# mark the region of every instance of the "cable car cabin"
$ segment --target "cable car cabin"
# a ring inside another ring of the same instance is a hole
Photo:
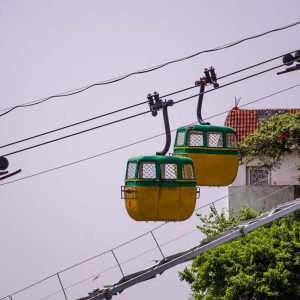
[[[194,164],[197,185],[204,186],[226,186],[232,183],[237,175],[239,159],[239,151],[237,147],[237,139],[235,130],[229,127],[225,127],[208,125],[198,125],[182,127],[177,130],[176,138],[174,148],[174,156],[183,156],[191,158]]]
[[[137,221],[182,221],[188,219],[192,214],[195,208],[197,193],[196,183],[194,173],[193,163],[191,159],[183,157],[149,156],[141,156],[128,159],[126,174],[125,185],[122,189],[122,198],[124,198],[127,211],[131,218]]]

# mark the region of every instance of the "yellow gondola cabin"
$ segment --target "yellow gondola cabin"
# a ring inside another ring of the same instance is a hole
[[[197,124],[199,125],[181,127],[177,131],[174,149],[174,155],[187,157],[192,159],[194,164],[197,185],[202,186],[226,186],[232,183],[236,177],[238,169],[239,159],[239,151],[237,145],[237,139],[235,130],[229,127]]]
[[[192,214],[195,208],[197,193],[196,183],[194,173],[193,163],[191,159],[183,157],[159,156],[141,156],[128,159],[126,174],[125,184],[122,188],[122,196],[125,200],[125,206],[130,217],[137,221],[182,221],[188,219]]]

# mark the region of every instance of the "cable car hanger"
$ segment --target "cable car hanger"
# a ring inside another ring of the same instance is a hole
[[[202,105],[205,88],[206,85],[209,84],[213,84],[213,86],[215,89],[219,87],[219,85],[217,82],[217,77],[215,71],[216,70],[212,67],[210,67],[210,69],[205,68],[204,72],[205,76],[205,77],[200,78],[200,80],[196,81],[195,84],[196,86],[200,86],[200,91],[198,100],[197,111],[197,116],[198,122],[202,125],[210,125],[210,123],[208,122],[204,122],[202,116],[201,109],[202,111]]]
[[[204,70],[204,76],[200,80],[195,82],[195,86],[200,86],[200,91],[196,113],[199,124],[184,126],[177,129],[174,147],[174,151],[173,155],[178,156],[183,156],[192,159],[195,171],[196,182],[198,186],[226,186],[232,183],[235,179],[238,171],[239,153],[237,145],[236,131],[232,128],[224,126],[211,125],[210,123],[204,122],[201,113],[204,91],[207,84],[213,84],[214,88],[218,88],[217,77],[213,67]]]
[[[164,149],[154,155],[135,156],[128,159],[125,176],[125,185],[121,187],[121,196],[125,201],[125,205],[128,215],[135,221],[159,221],[170,222],[183,221],[191,217],[194,211],[197,197],[199,194],[196,184],[195,173],[192,159],[185,157],[167,156],[166,154],[169,150],[171,142],[171,134],[168,115],[168,107],[174,104],[173,100],[161,100],[158,93],[154,91],[153,95],[148,94],[147,98],[152,116],[157,116],[159,110],[163,109],[163,114],[166,137],[166,141]]]
[[[164,156],[169,150],[171,142],[171,134],[168,115],[168,107],[174,105],[174,101],[172,100],[164,100],[164,101],[159,98],[159,94],[155,91],[152,96],[150,93],[147,97],[150,109],[153,117],[157,116],[159,110],[162,109],[163,111],[163,116],[166,135],[166,141],[165,146],[163,150],[159,152],[156,152],[156,155],[159,155]]]
[[[9,163],[6,157],[2,156],[0,156],[0,181],[10,177],[17,174],[21,172],[21,169],[15,171],[10,173],[7,171],[3,171],[6,170],[8,168],[9,164]]]

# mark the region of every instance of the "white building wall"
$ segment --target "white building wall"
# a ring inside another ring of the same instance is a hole
[[[300,160],[298,155],[296,151],[293,152],[293,153],[285,155],[282,160],[282,163],[279,169],[272,172],[271,175],[271,184],[274,185],[284,185],[299,184],[300,182]]]
[[[294,151],[290,154],[285,154],[282,160],[281,164],[279,168],[271,171],[269,185],[291,185],[300,184],[300,159],[298,155],[297,151]],[[254,167],[259,165],[257,161],[253,161],[246,166],[245,164],[241,164],[239,167],[237,176],[235,180],[232,184],[232,186],[242,186],[249,185],[247,171],[248,173],[248,167]]]
[[[246,179],[247,181],[246,172],[246,165],[244,164],[240,164],[239,166],[237,175],[235,180],[232,184],[232,186],[242,186],[246,185]]]

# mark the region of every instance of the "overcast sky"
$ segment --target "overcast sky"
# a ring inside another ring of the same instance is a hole
[[[1,39],[0,72],[1,91],[0,110],[113,78],[216,47],[299,21],[300,2],[295,0],[251,1],[157,1],[132,0],[124,1],[32,1],[1,0],[0,5],[0,35]],[[137,222],[127,215],[124,203],[120,196],[120,188],[123,184],[127,159],[132,156],[153,154],[164,148],[164,137],[160,137],[88,160],[84,159],[163,133],[163,121],[160,113],[155,119],[149,114],[6,157],[10,160],[9,172],[22,168],[21,173],[0,183],[0,298],[11,294],[35,282],[88,258],[111,249],[162,224]],[[298,49],[300,25],[245,42],[225,50],[203,54],[149,73],[133,76],[113,84],[95,87],[71,97],[55,98],[34,106],[16,109],[0,118],[2,145],[148,100],[147,94],[156,91],[163,95],[192,86],[203,74],[203,68],[214,66],[219,77],[240,69]],[[203,118],[232,109],[235,97],[241,98],[241,105],[300,83],[300,71],[278,76],[275,71],[206,94],[204,98]],[[168,271],[157,278],[126,290],[115,299],[189,299],[189,285],[178,280],[178,271],[183,270],[185,264]],[[201,234],[195,229],[200,220],[194,214],[189,220],[179,223],[170,223],[153,231],[166,256],[191,247],[199,242]],[[158,250],[138,256],[156,246],[150,234],[114,251],[121,263],[135,257],[139,257],[121,266],[126,275],[154,264],[152,260],[162,258]],[[142,112],[149,108],[145,105],[36,139],[1,149],[2,155],[66,135]],[[61,278],[65,288],[117,264],[110,253],[81,266],[62,273]],[[85,296],[95,288],[118,281],[121,277],[120,269],[114,268],[93,281],[90,279],[67,290],[68,300]],[[175,105],[169,109],[171,129],[196,122],[197,98]],[[247,108],[299,108],[299,87],[281,94],[252,104]],[[61,288],[55,277],[31,289],[13,296],[12,299],[43,299]],[[197,208],[228,194],[226,188],[207,188],[201,188],[201,196],[197,203]],[[281,64],[279,60],[219,81],[220,86],[259,71]],[[171,96],[174,101],[196,94],[198,89]],[[85,161],[28,178],[32,175],[80,160]],[[210,120],[213,124],[222,125],[227,115],[223,114]],[[226,200],[215,203],[218,209],[228,206]],[[65,299],[62,292],[48,299]],[[183,235],[181,239],[169,242]]]

